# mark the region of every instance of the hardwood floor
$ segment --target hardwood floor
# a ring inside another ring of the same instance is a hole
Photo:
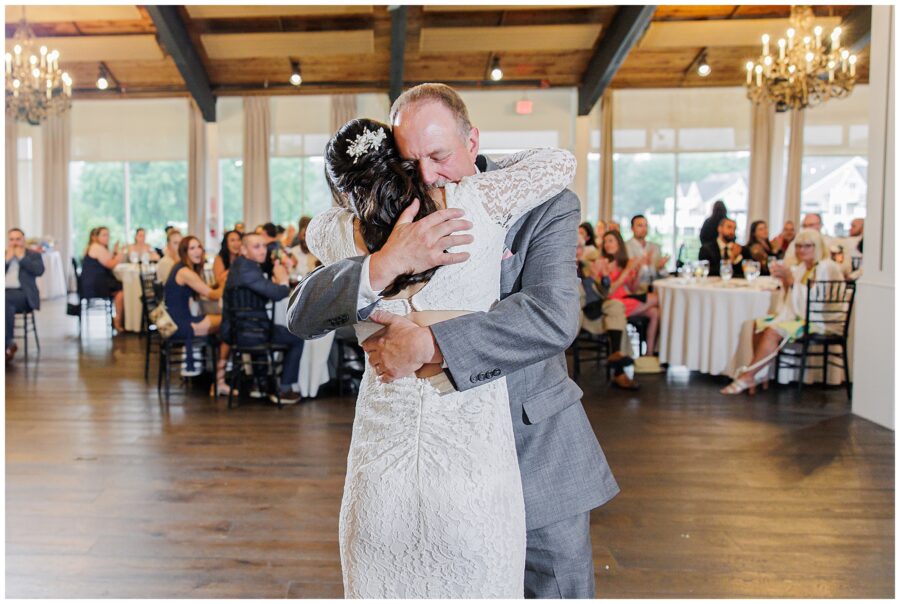
[[[21,353],[6,374],[6,597],[342,597],[337,521],[354,407],[352,398],[325,398],[278,410],[273,405],[251,404],[230,411],[199,386],[186,394],[175,384],[169,405],[159,403],[154,381],[143,383],[143,343],[135,334],[108,339],[98,318],[92,322],[93,333],[78,342],[75,319],[65,318],[63,302],[49,302],[37,317],[44,352],[25,363]],[[727,399],[717,393],[721,380],[672,370],[668,376],[638,376],[644,388],[635,395],[607,388],[591,370],[582,378],[585,407],[623,492],[591,515],[598,597],[894,597],[894,433],[851,415],[843,390],[809,389],[799,402],[793,388]]]

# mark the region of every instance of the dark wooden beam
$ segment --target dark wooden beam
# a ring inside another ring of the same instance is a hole
[[[871,27],[872,9],[871,5],[859,5],[854,8],[844,19],[841,26],[843,31],[841,37],[842,45],[848,49],[852,54],[858,54],[869,45],[871,36]]]
[[[631,50],[637,43],[649,25],[656,6],[629,5],[620,7],[599,43],[589,63],[581,82],[578,95],[579,115],[587,115],[598,101]]]
[[[190,36],[176,6],[168,5],[147,5],[146,9],[150,15],[156,27],[159,40],[167,52],[173,59],[182,76],[189,91],[200,109],[205,121],[216,122],[216,99],[212,91],[209,79],[198,52],[191,40]]]
[[[392,10],[391,19],[391,39],[390,82],[389,97],[392,104],[402,94],[404,68],[408,6],[398,6]]]

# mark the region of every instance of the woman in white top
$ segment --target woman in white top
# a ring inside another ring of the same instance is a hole
[[[755,376],[772,361],[780,348],[803,334],[807,301],[807,284],[811,281],[844,281],[843,271],[840,266],[830,259],[830,253],[820,233],[811,229],[805,229],[798,234],[794,242],[798,264],[788,268],[783,262],[773,264],[770,268],[771,274],[782,281],[784,295],[779,310],[774,314],[756,320],[755,331],[753,338],[753,359],[749,366],[740,368],[734,381],[721,391],[722,394],[737,394],[749,389],[751,394],[755,391]],[[810,331],[822,331],[823,326],[811,321]]]
[[[146,233],[144,228],[138,228],[135,233],[135,240],[127,249],[127,254],[130,258],[134,254],[140,261],[146,253],[149,261],[155,262],[160,259],[159,255],[156,250],[146,243]]]

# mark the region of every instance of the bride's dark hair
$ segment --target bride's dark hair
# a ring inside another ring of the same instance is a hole
[[[419,198],[420,208],[414,220],[418,220],[438,209],[418,174],[414,161],[403,160],[398,153],[389,125],[370,119],[354,119],[340,128],[326,146],[324,158],[326,179],[338,203],[352,211],[359,220],[361,234],[369,253],[375,252],[385,244],[398,218],[414,199]],[[393,296],[411,284],[428,282],[437,268],[420,273],[401,275],[383,292],[383,296]],[[351,148],[360,136],[369,136],[370,144],[360,149]],[[377,144],[371,134],[380,135],[381,130],[385,137]]]

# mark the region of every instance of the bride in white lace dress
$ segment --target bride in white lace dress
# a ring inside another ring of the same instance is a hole
[[[523,598],[526,541],[525,512],[505,377],[462,392],[455,391],[440,367],[427,366],[416,375],[384,384],[367,361],[357,403],[340,516],[340,549],[346,597],[385,598],[397,597],[448,598],[477,597]],[[498,161],[499,169],[465,178],[461,182],[426,191],[419,182],[413,164],[399,159],[388,126],[369,120],[354,120],[343,127],[327,146],[326,155],[328,181],[346,204],[318,215],[307,228],[307,241],[312,253],[325,264],[375,251],[383,243],[400,213],[416,197],[423,201],[419,217],[442,206],[463,209],[473,226],[474,243],[452,250],[470,252],[468,261],[400,280],[376,308],[405,316],[424,326],[468,312],[486,312],[499,300],[501,260],[506,232],[517,218],[563,190],[572,180],[577,162],[568,151],[546,149],[521,152]],[[382,327],[366,320],[355,325],[360,343]]]

